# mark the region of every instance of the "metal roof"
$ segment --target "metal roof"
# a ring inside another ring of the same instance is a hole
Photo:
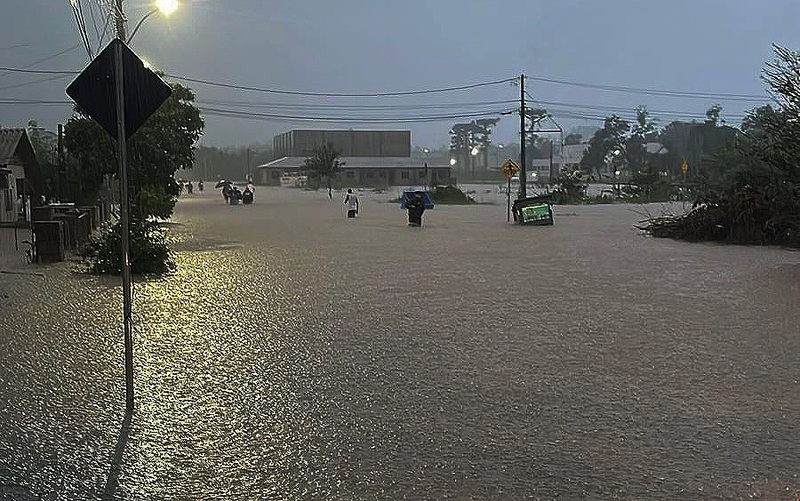
[[[339,157],[338,161],[345,162],[341,169],[374,169],[397,168],[420,169],[424,168],[424,162],[410,157]],[[277,168],[296,169],[305,165],[306,157],[285,157],[257,166],[257,168]],[[427,168],[450,168],[450,165],[434,165],[429,163]]]

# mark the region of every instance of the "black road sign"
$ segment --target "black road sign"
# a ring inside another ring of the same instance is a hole
[[[109,44],[66,89],[66,93],[113,137],[117,138],[117,124],[115,80],[114,49],[115,45],[121,45],[124,83],[124,110],[126,139],[130,137],[144,122],[171,94],[171,88],[151,70],[145,67],[140,58],[119,39],[114,39]]]

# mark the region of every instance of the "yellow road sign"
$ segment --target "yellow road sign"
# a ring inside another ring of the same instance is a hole
[[[519,167],[512,159],[508,159],[501,165],[500,169],[506,177],[510,178],[519,171]]]
[[[684,160],[681,167],[684,174],[688,171],[688,163]]]

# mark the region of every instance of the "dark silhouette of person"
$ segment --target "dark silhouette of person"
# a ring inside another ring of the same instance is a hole
[[[406,201],[406,208],[408,212],[408,225],[419,227],[422,223],[422,216],[425,210],[425,204],[421,193],[417,192]]]

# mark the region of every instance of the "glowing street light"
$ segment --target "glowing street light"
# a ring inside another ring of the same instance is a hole
[[[478,147],[476,146],[474,146],[471,151],[471,155],[473,156],[477,156],[478,155],[480,151]]]
[[[168,16],[176,10],[178,6],[177,0],[156,0],[155,7],[143,16],[134,28],[127,40],[127,44],[131,42],[134,36],[145,20],[152,16],[154,14],[159,12],[166,16]]]
[[[451,158],[450,160],[450,164],[451,166],[455,166],[457,162],[455,158]]]

